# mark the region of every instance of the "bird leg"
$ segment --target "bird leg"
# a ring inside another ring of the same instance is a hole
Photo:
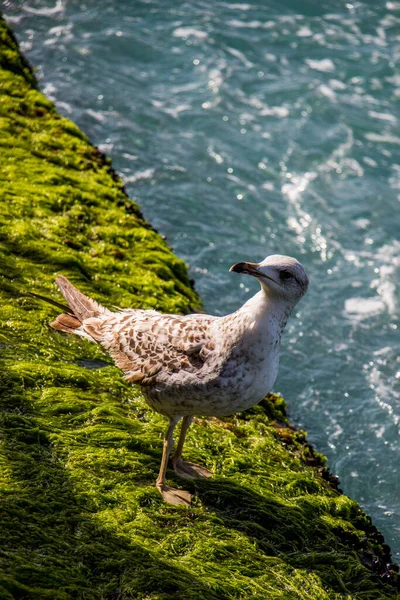
[[[158,477],[156,481],[156,486],[165,501],[173,505],[181,504],[189,506],[191,501],[191,494],[184,490],[173,489],[166,485],[165,481],[166,477],[166,471],[170,452],[173,442],[173,432],[180,418],[181,417],[171,417],[168,428],[164,439],[162,460]]]
[[[182,451],[187,432],[191,424],[193,417],[191,416],[186,416],[183,418],[179,440],[175,451],[171,459],[174,471],[179,475],[187,479],[200,478],[206,478],[211,476],[212,474],[209,470],[204,467],[197,465],[193,463],[184,461],[182,457]]]

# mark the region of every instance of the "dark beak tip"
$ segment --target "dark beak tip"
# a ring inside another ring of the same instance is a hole
[[[241,262],[234,264],[230,269],[231,272],[241,273],[255,276],[258,274],[257,271],[258,264],[246,262]]]
[[[229,270],[229,272],[235,272],[239,273],[243,272],[244,264],[245,263],[235,263]]]

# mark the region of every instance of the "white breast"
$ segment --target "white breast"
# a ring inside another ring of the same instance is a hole
[[[287,314],[280,306],[268,301],[262,290],[248,302],[237,312],[222,318],[215,322],[212,333],[215,348],[202,368],[193,373],[179,373],[167,379],[165,386],[161,382],[147,392],[149,404],[159,412],[172,415],[195,415],[222,416],[242,411],[261,401],[272,388],[278,374],[280,342],[281,334]]]

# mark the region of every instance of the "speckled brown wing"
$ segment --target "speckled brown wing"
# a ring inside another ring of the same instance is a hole
[[[200,368],[207,358],[207,353],[213,345],[210,336],[210,326],[216,317],[205,315],[190,315],[186,316],[172,315],[164,315],[155,311],[133,310],[114,314],[112,319],[107,319],[103,326],[102,345],[109,351],[117,366],[123,370],[128,381],[144,385],[156,383],[158,377],[163,379],[170,374],[176,373],[182,370],[192,372]]]

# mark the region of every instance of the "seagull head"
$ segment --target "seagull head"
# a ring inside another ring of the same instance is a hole
[[[265,292],[269,295],[279,296],[284,298],[291,303],[296,304],[306,292],[308,287],[309,281],[308,277],[302,264],[294,258],[281,255],[272,255],[267,257],[260,263],[241,262],[237,263],[230,268],[230,271],[250,275],[258,279]]]

